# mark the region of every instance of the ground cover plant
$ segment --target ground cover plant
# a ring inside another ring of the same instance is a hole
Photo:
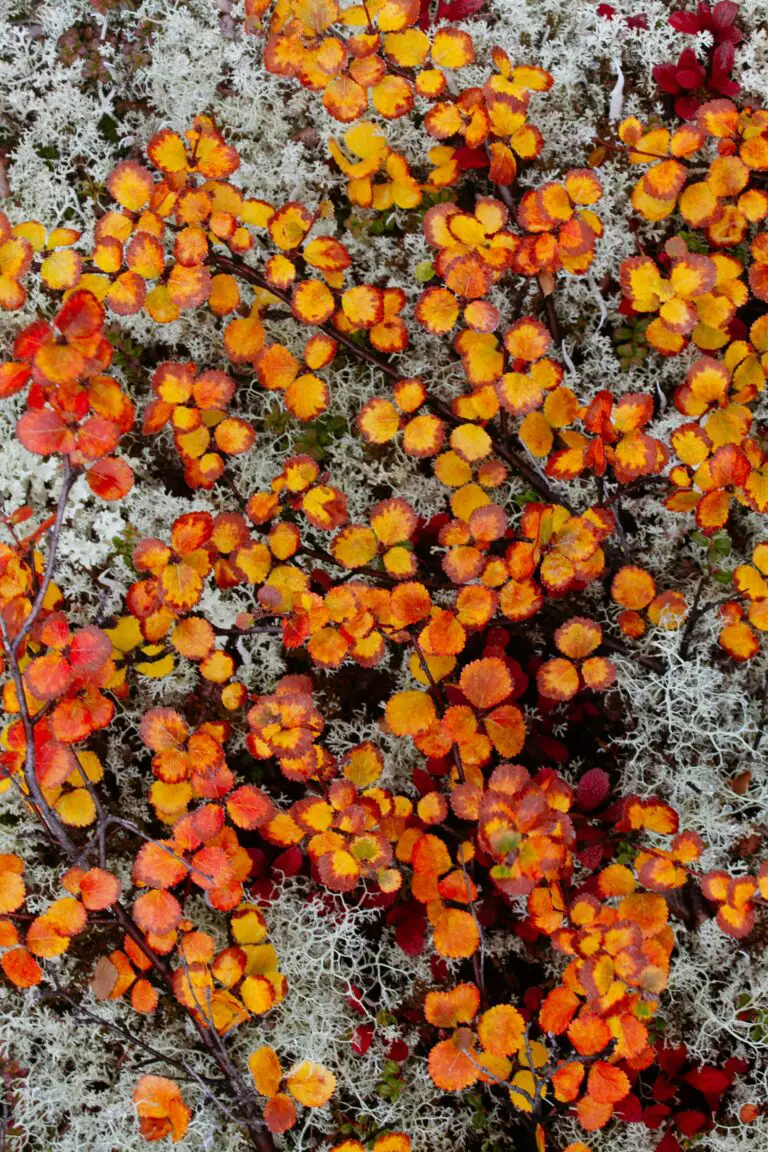
[[[113,1151],[174,1143],[182,1148],[577,1152],[764,1148],[768,1131],[768,1023],[766,793],[768,578],[768,107],[768,43],[759,0],[689,5],[508,0],[256,0],[177,4],[70,0],[4,9],[0,240],[1,411],[0,1048],[0,1148]]]

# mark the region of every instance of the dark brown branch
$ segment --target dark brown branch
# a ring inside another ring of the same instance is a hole
[[[679,653],[681,659],[686,659],[692,638],[693,632],[696,625],[704,610],[699,607],[702,594],[707,578],[707,573],[703,570],[695,592],[693,604],[682,635],[680,644]]]
[[[132,1046],[146,1053],[154,1060],[166,1063],[170,1067],[175,1068],[197,1082],[206,1091],[206,1095],[216,1104],[220,1103],[210,1090],[209,1084],[219,1085],[219,1082],[196,1072],[183,1062],[169,1054],[159,1051],[118,1022],[109,1020],[92,1012],[59,987],[54,979],[54,990],[41,992],[38,999],[42,1002],[49,1001],[62,1001],[68,1004],[74,1013],[100,1027],[111,1030],[119,1035]]]

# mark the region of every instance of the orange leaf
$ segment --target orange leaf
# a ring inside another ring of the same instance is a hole
[[[297,1120],[296,1108],[289,1096],[284,1093],[277,1093],[270,1098],[263,1111],[264,1120],[271,1133],[278,1134],[282,1133],[293,1128]]]
[[[133,986],[131,990],[131,1004],[134,1010],[142,1014],[151,1014],[157,1007],[159,999],[159,995],[157,989],[144,978],[140,978]]]
[[[141,1135],[150,1142],[161,1139],[170,1134],[174,1142],[181,1140],[187,1130],[191,1114],[190,1110],[183,1101],[178,1085],[166,1078],[152,1075],[147,1075],[140,1077],[133,1094],[133,1100],[138,1112]]]
[[[496,1056],[510,1056],[520,1048],[525,1032],[525,1024],[522,1016],[512,1005],[500,1004],[491,1008],[482,1014],[478,1023],[478,1037],[485,1050]]]
[[[119,897],[120,883],[117,877],[111,873],[101,868],[92,868],[83,874],[80,880],[80,897],[85,908],[89,910],[103,910],[114,904]]]
[[[613,1104],[597,1101],[592,1095],[586,1095],[577,1103],[577,1116],[582,1127],[588,1131],[594,1131],[604,1127],[613,1113]]]
[[[159,888],[148,892],[137,898],[133,906],[134,917],[138,925],[143,931],[157,935],[162,935],[172,932],[178,925],[182,917],[182,907],[172,894]]]
[[[253,785],[243,785],[230,794],[227,799],[227,811],[233,823],[239,827],[251,830],[258,827],[273,817],[275,811],[274,805],[269,797],[264,791]]]
[[[542,1030],[557,1035],[565,1032],[581,1002],[574,992],[564,987],[558,987],[549,992],[542,1004],[539,1011],[539,1023]]]
[[[554,658],[544,662],[540,667],[537,673],[537,686],[541,695],[549,699],[564,701],[572,699],[577,693],[579,689],[579,672],[569,659],[561,658]]]
[[[56,452],[70,452],[74,445],[73,434],[58,412],[47,408],[26,411],[17,422],[16,431],[20,443],[31,452],[41,455],[49,455]]]
[[[323,884],[333,891],[343,892],[352,890],[357,884],[361,874],[361,869],[356,859],[347,850],[341,849],[324,853],[317,861],[318,873]]]
[[[391,731],[397,735],[415,735],[425,732],[434,722],[436,715],[434,702],[428,694],[413,689],[397,693],[391,697],[386,706],[386,718]]]
[[[139,211],[147,205],[154,187],[154,182],[150,171],[137,163],[130,161],[123,161],[114,168],[107,179],[106,184],[107,189],[112,197],[125,208],[134,212]]]
[[[305,422],[313,420],[327,410],[329,401],[329,389],[327,383],[313,374],[303,374],[295,379],[287,388],[284,394],[286,407],[299,419]]]
[[[102,499],[110,501],[122,499],[133,488],[134,476],[132,469],[124,460],[113,457],[104,457],[93,465],[87,472],[86,479],[89,486],[94,493]]]
[[[433,287],[427,289],[421,296],[416,306],[415,315],[419,323],[432,334],[442,335],[446,334],[452,330],[459,316],[459,305],[455,295],[447,289],[442,287]]]
[[[579,1053],[586,1056],[595,1054],[602,1051],[613,1039],[611,1031],[603,1019],[595,1013],[589,1012],[583,1012],[572,1022],[568,1029],[568,1036],[574,1046]]]
[[[447,1091],[459,1091],[474,1084],[478,1079],[479,1071],[463,1050],[455,1043],[455,1037],[436,1044],[431,1050],[428,1059],[428,1068],[430,1076],[437,1087]]]
[[[254,1051],[248,1058],[248,1066],[254,1081],[257,1090],[261,1095],[271,1098],[277,1094],[282,1076],[282,1072],[279,1060],[273,1048],[268,1045],[264,1045]]]
[[[25,947],[17,947],[3,953],[0,959],[0,963],[7,978],[18,987],[23,988],[31,987],[41,983],[43,976],[43,972],[37,961]]]
[[[567,1103],[573,1101],[578,1094],[579,1088],[585,1076],[585,1068],[582,1062],[568,1062],[558,1067],[552,1074],[552,1082],[556,1099]]]
[[[465,982],[446,992],[439,991],[427,993],[424,1003],[424,1014],[428,1022],[442,1028],[452,1028],[461,1023],[470,1023],[476,1014],[480,1003],[480,994],[475,984]]]
[[[145,885],[160,889],[170,888],[185,879],[189,870],[183,861],[170,850],[174,847],[170,841],[149,841],[144,843],[135,858],[132,873],[134,883]]]
[[[286,1087],[293,1097],[300,1103],[308,1107],[322,1107],[328,1102],[336,1088],[336,1077],[324,1065],[316,1063],[310,1060],[306,1060],[289,1071],[286,1077]]]
[[[414,845],[411,860],[414,871],[426,873],[438,876],[449,871],[452,865],[450,853],[441,839],[430,832],[420,836]]]
[[[474,661],[465,667],[460,677],[460,688],[471,704],[480,709],[488,709],[506,699],[512,693],[513,685],[511,676],[504,662],[496,657],[488,657]]]
[[[479,932],[474,919],[470,912],[452,908],[447,908],[442,910],[434,923],[434,942],[436,950],[445,958],[463,958],[471,956],[477,951],[480,941]]]
[[[270,980],[265,975],[257,974],[247,976],[240,989],[240,995],[245,1006],[255,1015],[262,1015],[270,1010],[276,1002],[276,991]]]
[[[572,659],[582,659],[592,653],[602,643],[602,629],[599,624],[589,619],[578,617],[572,617],[557,629],[554,637],[556,646],[563,655]]]
[[[596,1102],[613,1105],[625,1097],[630,1089],[630,1082],[627,1076],[622,1070],[603,1061],[598,1061],[589,1069],[587,1084],[587,1092]]]
[[[292,298],[292,310],[297,319],[307,324],[318,325],[322,324],[330,318],[335,308],[335,302],[332,293],[324,282],[320,280],[309,280],[299,282],[294,288]]]

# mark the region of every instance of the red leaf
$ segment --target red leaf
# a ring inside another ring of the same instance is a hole
[[[0,398],[8,397],[18,392],[26,383],[30,374],[29,365],[12,362],[0,363]]]
[[[733,1077],[727,1072],[711,1066],[705,1066],[692,1069],[681,1078],[692,1087],[707,1097],[713,1096],[719,1098],[732,1083]]]
[[[134,477],[132,470],[125,461],[112,457],[105,457],[91,467],[87,474],[87,481],[92,491],[102,499],[111,501],[121,499],[132,489]]]
[[[642,1119],[648,1129],[655,1130],[659,1128],[667,1117],[672,1113],[670,1107],[664,1104],[655,1104],[645,1109],[642,1115]]]
[[[476,148],[460,147],[455,154],[455,158],[459,166],[460,170],[464,170],[488,167],[490,161],[487,153],[481,148]]]
[[[74,441],[73,434],[60,415],[51,409],[43,409],[24,412],[17,424],[17,436],[24,447],[35,454],[47,455],[57,452],[68,452],[73,447]]]
[[[55,325],[65,336],[68,342],[86,340],[96,335],[104,322],[104,306],[87,290],[79,290],[70,295],[55,318]]]
[[[407,955],[416,956],[422,953],[425,945],[426,925],[426,920],[420,905],[413,899],[404,904],[399,905],[391,910],[387,917],[387,923],[395,925],[395,939],[397,944]]]
[[[390,1060],[401,1063],[408,1059],[410,1052],[409,1046],[401,1039],[397,1039],[390,1044],[386,1051],[386,1057]]]
[[[701,1131],[709,1124],[710,1119],[705,1113],[698,1110],[687,1110],[675,1114],[674,1119],[675,1123],[678,1128],[685,1136],[690,1137]]]
[[[630,1094],[616,1106],[615,1114],[625,1123],[635,1123],[642,1122],[644,1118],[641,1102],[636,1095]]]
[[[700,17],[698,13],[692,12],[676,11],[670,16],[668,21],[671,27],[680,33],[693,35],[702,30],[703,26],[700,22]]]
[[[373,1025],[369,1024],[361,1024],[356,1027],[353,1032],[351,1042],[352,1049],[358,1054],[363,1055],[370,1047],[373,1039],[374,1031]]]
[[[456,22],[466,19],[476,14],[485,7],[486,0],[452,0],[448,3],[440,0],[437,12],[437,20],[444,20]]]
[[[656,1152],[681,1152],[681,1147],[677,1139],[669,1130],[664,1136],[656,1148]]]
[[[661,1068],[668,1076],[673,1077],[682,1068],[687,1056],[687,1052],[686,1045],[681,1045],[674,1047],[661,1047],[657,1049],[657,1055],[658,1063]]]
[[[301,848],[297,845],[293,845],[275,858],[272,864],[272,872],[280,872],[286,877],[296,876],[302,869],[304,858]]]
[[[77,632],[72,642],[69,655],[70,662],[73,667],[83,673],[93,673],[97,671],[111,658],[112,646],[111,642],[104,632],[95,626],[87,626]]]

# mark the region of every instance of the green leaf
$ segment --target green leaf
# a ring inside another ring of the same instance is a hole
[[[682,231],[678,234],[685,242],[689,252],[709,255],[710,249],[706,242],[694,232],[686,231]]]
[[[435,269],[433,263],[429,260],[425,260],[417,264],[415,270],[415,277],[418,282],[425,283],[432,279],[435,275]]]

